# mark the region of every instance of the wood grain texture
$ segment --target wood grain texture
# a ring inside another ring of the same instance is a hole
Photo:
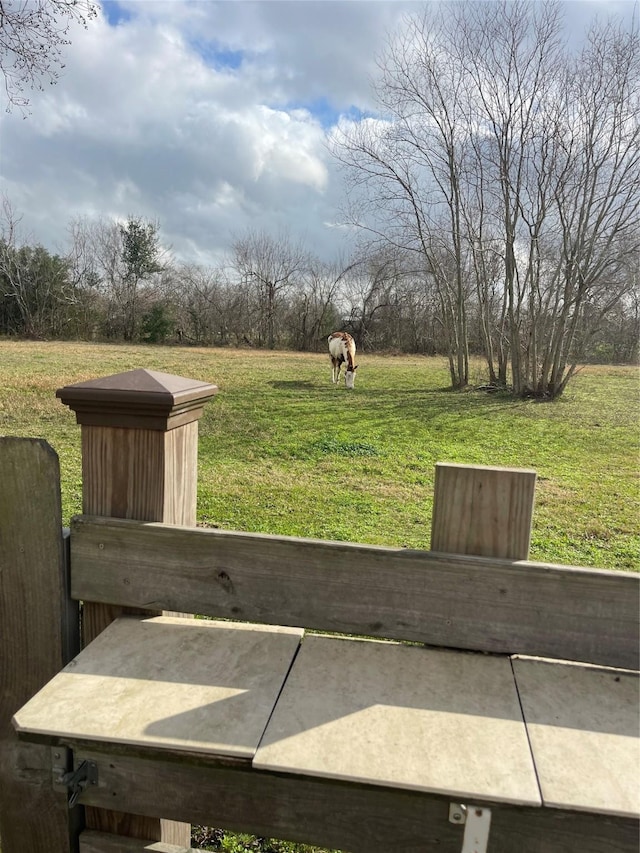
[[[109,427],[82,426],[82,444],[83,511],[109,516],[156,521],[162,519],[164,495],[164,433],[154,430],[139,430]]]
[[[196,526],[198,422],[194,421],[180,428],[173,429],[164,434],[164,496],[162,513],[161,522],[187,526]]]
[[[99,763],[100,785],[87,791],[82,798],[97,805],[124,804],[142,814],[162,814],[190,819],[194,823],[328,847],[358,853],[461,853],[463,828],[448,822],[449,798],[409,791],[227,767],[122,755],[112,752],[78,749],[76,759],[88,758]],[[504,806],[488,803],[492,808],[491,853],[637,853],[639,823],[632,819],[607,817],[552,809]]]
[[[82,425],[83,506],[85,511],[117,517],[191,525],[195,523],[197,484],[197,447],[198,431],[197,420],[168,431]],[[188,846],[190,842],[190,825],[162,824],[129,816],[103,814],[87,810],[87,825],[91,828],[139,838],[148,838]],[[116,602],[96,603],[88,595],[84,598],[83,619],[84,642],[88,643],[124,611],[122,607],[115,607]],[[125,612],[141,612],[129,609]]]
[[[437,463],[435,468],[434,505],[432,520],[431,549],[435,551],[518,560],[528,560],[532,523],[536,472],[527,470]]]
[[[198,422],[194,422],[167,432],[139,429],[124,429],[112,427],[82,427],[83,511],[108,516],[194,526],[196,521]]]
[[[65,622],[65,572],[58,458],[50,446],[42,440],[0,437],[0,833],[3,853],[42,853],[45,849],[61,853],[69,850],[69,815],[66,795],[52,791],[50,752],[48,748],[18,742],[10,722],[13,714],[65,664],[73,631]]]
[[[551,657],[638,669],[640,625],[637,605],[640,577],[633,574],[360,545],[139,523],[132,521],[78,517],[72,527],[73,596],[152,610],[166,609],[234,619],[414,641],[447,647]]]

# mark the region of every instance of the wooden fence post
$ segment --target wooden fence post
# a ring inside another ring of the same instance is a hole
[[[19,742],[11,724],[12,715],[76,654],[79,628],[78,609],[67,597],[67,573],[61,516],[60,479],[58,457],[44,440],[0,436],[0,843],[3,853],[62,853],[71,849],[70,834],[71,825],[66,796],[52,789],[52,755],[49,747]]]
[[[218,390],[215,385],[142,369],[64,387],[55,394],[75,412],[82,434],[83,512],[89,514],[193,526],[196,522],[198,421],[204,405]],[[87,827],[129,837],[158,841],[190,847],[190,825],[88,808],[86,812]],[[83,636],[85,644],[91,640],[122,612],[122,608],[86,602],[83,607]]]
[[[529,556],[536,476],[533,470],[437,463],[435,472],[434,503],[432,520],[431,551],[491,557],[513,560],[527,560]]]

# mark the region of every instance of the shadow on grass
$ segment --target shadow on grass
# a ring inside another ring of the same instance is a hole
[[[274,380],[269,382],[269,385],[275,389],[284,390],[294,390],[298,389],[305,390],[314,390],[318,387],[314,383],[308,380]]]
[[[404,423],[404,430],[415,430],[416,437],[424,438],[425,431],[443,432],[464,429],[467,422],[474,422],[474,429],[481,428],[484,421],[493,432],[507,427],[511,419],[515,419],[515,424],[508,428],[516,428],[522,417],[531,413],[531,401],[515,398],[507,392],[488,392],[480,389],[454,390],[449,386],[432,387],[391,387],[364,383],[352,390],[304,377],[288,380],[271,379],[252,391],[252,404],[277,431],[280,416],[294,410],[296,427],[303,431],[332,430],[339,432],[341,439],[364,439],[370,430],[374,430],[377,438]],[[287,434],[296,431],[289,427]],[[266,430],[266,421],[260,428]]]
[[[454,391],[450,388],[434,389],[403,389],[381,390],[373,388],[361,388],[349,397],[349,407],[355,414],[366,412],[368,420],[372,417],[382,419],[390,415],[408,418],[419,418],[422,422],[449,416],[491,416],[501,413],[507,414],[526,410],[529,401],[515,398],[508,394],[500,395],[477,391]]]

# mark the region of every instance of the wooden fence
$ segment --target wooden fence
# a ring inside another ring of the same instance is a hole
[[[638,575],[528,562],[535,472],[438,464],[430,552],[195,528],[197,419],[215,387],[148,371],[133,372],[61,389],[57,395],[76,412],[83,433],[83,515],[72,521],[70,536],[62,533],[58,459],[43,440],[0,438],[0,833],[2,853],[156,851],[179,853],[190,846],[190,823],[202,823],[362,853],[529,853],[632,853],[638,845]],[[184,621],[185,613],[232,621]]]

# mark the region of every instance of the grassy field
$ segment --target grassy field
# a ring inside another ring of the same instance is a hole
[[[639,370],[629,367],[587,367],[575,378],[562,400],[544,404],[473,391],[458,394],[447,390],[448,374],[443,358],[359,356],[358,384],[353,393],[332,385],[327,355],[7,341],[0,339],[0,434],[44,437],[60,455],[64,522],[81,511],[80,434],[74,415],[55,398],[55,390],[64,385],[141,367],[213,382],[221,389],[200,420],[198,522],[223,528],[422,548],[429,548],[434,469],[437,461],[533,468],[538,472],[531,559],[638,572],[640,564]],[[313,853],[318,849],[195,828],[193,845],[234,853]],[[476,379],[480,383],[483,369],[478,363]]]
[[[531,559],[636,571],[640,565],[639,371],[632,367],[587,367],[571,382],[564,398],[552,403],[520,401],[476,391],[457,393],[447,390],[448,375],[444,358],[360,356],[357,387],[352,393],[330,383],[329,356],[312,354],[5,341],[0,341],[0,434],[44,437],[60,454],[64,520],[81,511],[80,434],[74,415],[55,398],[56,387],[140,367],[213,382],[221,389],[200,420],[198,522],[232,529],[422,548],[429,548],[434,468],[437,461],[533,468],[538,474]]]

